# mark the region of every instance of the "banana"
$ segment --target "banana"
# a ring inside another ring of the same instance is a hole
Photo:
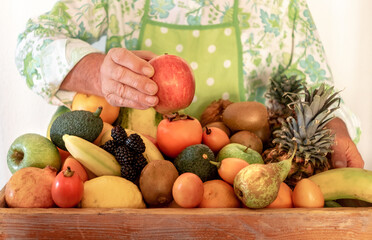
[[[356,199],[361,200],[372,203],[372,171],[358,168],[336,168],[338,169],[333,169],[313,175],[309,179],[316,183],[320,188],[324,196],[325,201],[331,200],[344,199]]]
[[[119,164],[116,160],[114,156],[98,146],[82,138],[75,136],[65,134],[62,138],[69,153],[83,165],[93,173],[97,176],[110,175],[121,176],[121,168]]]
[[[146,137],[142,134],[137,131],[130,129],[125,129],[125,132],[126,130],[128,136],[135,133],[139,135],[142,139],[146,147],[146,149],[143,155],[147,160],[147,162],[150,162],[154,160],[164,160],[164,158],[162,154],[159,150],[154,144],[153,142],[152,142]],[[107,141],[112,139],[111,135],[111,131],[106,131],[103,135],[101,139],[100,145],[102,145]]]

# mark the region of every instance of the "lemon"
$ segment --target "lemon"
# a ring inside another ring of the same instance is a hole
[[[128,180],[124,178],[116,176],[100,176],[87,181],[84,184],[84,194],[81,203],[81,208],[144,208],[146,207],[141,193],[139,189],[135,184]]]

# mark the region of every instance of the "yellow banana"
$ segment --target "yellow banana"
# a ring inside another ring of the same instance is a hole
[[[121,176],[121,168],[119,164],[116,160],[114,156],[98,146],[82,138],[75,136],[64,134],[63,138],[66,147],[69,153],[83,165],[93,173],[97,176],[112,175]]]
[[[316,183],[320,188],[324,196],[325,201],[331,200],[342,199],[356,199],[361,200],[372,203],[372,171],[358,168],[336,168],[338,169],[333,169],[313,175],[309,179]]]
[[[147,161],[148,162],[155,160],[164,160],[164,158],[162,154],[159,150],[154,144],[153,142],[152,142],[146,137],[142,134],[137,131],[130,129],[125,129],[126,133],[127,131],[128,136],[135,133],[139,135],[142,139],[146,147],[145,151],[143,154]],[[106,131],[108,132],[104,133],[101,139],[100,145],[102,145],[109,140],[113,139],[112,138],[111,135],[111,131]]]

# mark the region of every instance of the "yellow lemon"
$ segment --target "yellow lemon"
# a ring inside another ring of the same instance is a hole
[[[116,176],[100,176],[87,181],[84,184],[84,194],[81,203],[81,208],[146,208],[142,195],[139,189],[135,184],[128,180],[124,178]]]

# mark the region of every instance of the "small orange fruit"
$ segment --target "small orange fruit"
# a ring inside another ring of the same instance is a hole
[[[279,191],[277,196],[275,200],[270,204],[266,207],[269,208],[291,208],[293,207],[292,198],[292,190],[286,183],[282,182],[280,185]]]
[[[100,145],[102,137],[107,131],[110,131],[111,133],[111,129],[114,127],[110,124],[105,122],[103,122],[103,127],[101,133],[99,135],[93,143],[97,145]]]
[[[293,191],[292,199],[293,201],[294,207],[311,208],[320,208],[324,206],[324,197],[319,186],[309,179],[301,179],[296,185]]]
[[[113,106],[108,103],[105,98],[99,96],[83,94],[84,93],[77,93],[73,99],[71,109],[74,110],[84,110],[89,111],[94,113],[100,105],[103,108],[101,113],[100,116],[102,119],[102,121],[111,124],[118,118],[120,110],[120,107]]]
[[[199,206],[201,208],[237,208],[241,206],[239,199],[235,195],[233,187],[225,181],[217,179],[218,180],[212,180],[204,182],[204,191],[203,198]]]

